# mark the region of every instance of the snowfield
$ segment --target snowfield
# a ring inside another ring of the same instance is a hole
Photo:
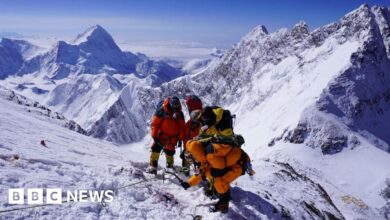
[[[149,139],[139,143],[120,147],[107,142],[85,136],[53,123],[52,119],[32,111],[34,107],[17,104],[1,98],[0,123],[1,134],[0,145],[1,186],[0,190],[1,198],[1,207],[5,209],[14,207],[8,205],[7,194],[8,188],[61,188],[65,190],[88,189],[113,189],[154,177],[142,172],[147,164]],[[102,207],[100,203],[92,203],[86,204],[80,203],[59,205],[0,214],[0,218],[25,218],[30,217],[44,219],[72,219],[76,216],[82,219],[109,219],[113,218],[128,219],[168,219],[191,218],[191,215],[201,215],[208,219],[223,219],[227,216],[220,214],[208,214],[208,207],[198,206],[210,201],[202,193],[202,189],[194,188],[186,191],[181,188],[175,178],[168,176],[164,183],[160,180],[154,180],[121,190],[114,196],[114,202]],[[278,208],[263,199],[255,192],[245,190],[237,186],[233,190],[233,195],[238,194],[233,203],[233,209],[229,216],[233,219],[241,218],[282,217]],[[42,139],[46,141],[46,147],[39,144]],[[242,185],[248,185],[246,180]],[[165,164],[162,159],[161,164]]]
[[[178,181],[172,176],[166,175],[166,180],[156,179],[118,190],[113,202],[104,207],[99,203],[72,203],[4,213],[0,213],[0,218],[9,219],[20,218],[59,219],[72,219],[76,216],[81,219],[191,219],[198,214],[205,219],[297,219],[310,218],[383,219],[389,208],[384,197],[379,194],[390,186],[384,181],[389,178],[390,155],[366,142],[354,149],[350,149],[335,155],[323,155],[318,151],[305,146],[287,143],[280,146],[256,148],[247,144],[244,148],[252,154],[254,168],[258,173],[252,178],[244,175],[233,184],[231,207],[229,214],[209,213],[207,204],[214,202],[203,195],[201,187],[195,187],[185,191],[178,185]],[[105,190],[114,189],[154,177],[143,172],[147,165],[151,140],[147,136],[143,141],[124,146],[120,146],[83,135],[62,126],[49,117],[34,111],[34,107],[16,103],[1,97],[0,102],[0,133],[0,165],[1,173],[0,198],[1,210],[15,207],[8,204],[8,188],[61,188],[65,190],[88,189]],[[39,144],[42,139],[46,141],[46,147]],[[163,156],[159,164],[164,164]]]
[[[41,219],[72,219],[76,216],[83,219],[191,219],[198,214],[206,219],[292,219],[312,218],[381,219],[389,209],[380,193],[390,186],[384,181],[390,178],[390,156],[367,142],[356,148],[330,156],[305,146],[286,143],[275,147],[254,148],[248,145],[244,148],[251,152],[254,168],[258,172],[254,177],[244,176],[233,184],[232,193],[231,210],[228,214],[208,213],[208,207],[203,205],[213,201],[204,196],[201,187],[195,187],[186,191],[181,188],[174,177],[167,175],[164,182],[160,179],[152,180],[118,190],[113,202],[103,207],[100,203],[72,203],[4,213],[0,217],[9,219],[33,217]],[[151,140],[147,136],[143,141],[125,146],[120,146],[83,135],[68,129],[55,122],[55,119],[34,111],[35,107],[19,104],[2,97],[0,101],[0,128],[1,132],[0,143],[0,165],[1,169],[0,202],[2,209],[15,208],[7,202],[8,188],[61,188],[65,190],[87,189],[104,190],[115,189],[154,177],[143,172],[147,165]],[[46,147],[39,144],[42,139],[46,141]],[[159,164],[165,164],[162,156]]]

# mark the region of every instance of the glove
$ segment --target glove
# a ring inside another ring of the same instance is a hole
[[[186,191],[189,187],[190,189],[190,184],[187,182],[183,182],[182,181],[181,185]]]

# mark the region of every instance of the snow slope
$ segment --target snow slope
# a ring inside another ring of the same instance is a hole
[[[72,219],[76,216],[81,219],[191,219],[193,215],[201,215],[205,219],[289,219],[318,218],[341,219],[381,219],[388,208],[376,209],[383,205],[385,199],[375,192],[390,186],[381,181],[371,181],[379,178],[390,178],[390,174],[386,168],[390,165],[389,155],[376,148],[369,145],[326,157],[314,149],[309,149],[302,144],[297,146],[288,143],[277,148],[261,149],[261,154],[253,154],[253,165],[257,173],[252,179],[245,175],[232,185],[231,211],[227,214],[209,213],[207,205],[211,200],[203,195],[202,188],[195,187],[186,191],[181,188],[174,177],[166,176],[166,181],[158,180],[145,182],[119,190],[115,195],[113,203],[109,203],[104,208],[98,203],[72,203],[0,214],[0,218],[12,219],[30,217],[52,219]],[[29,110],[33,106],[27,107],[1,97],[0,104],[6,108],[0,108],[0,157],[1,184],[0,189],[0,210],[16,207],[7,205],[7,189],[16,187],[29,188],[61,188],[65,190],[88,189],[113,189],[154,177],[143,172],[146,167],[149,154],[150,139],[145,139],[141,142],[121,147],[71,131],[57,124],[54,119]],[[46,141],[47,148],[38,144],[41,139]],[[163,156],[159,164],[164,164]]]
[[[107,142],[91,138],[66,129],[54,123],[52,119],[33,112],[28,112],[25,107],[5,99],[0,99],[0,104],[6,108],[0,108],[0,128],[2,132],[0,139],[0,169],[1,175],[0,196],[0,205],[2,209],[15,207],[7,204],[7,191],[8,187],[41,188],[61,188],[65,190],[88,189],[112,189],[153,177],[141,171],[148,165],[144,162],[148,157],[148,147],[150,143],[148,139],[128,147],[119,147]],[[86,203],[66,204],[0,214],[0,218],[10,219],[31,217],[53,219],[72,219],[76,216],[81,219],[98,219],[102,218],[125,219],[192,219],[191,215],[200,215],[207,219],[283,219],[304,217],[309,218],[316,215],[333,216],[341,219],[341,214],[334,206],[320,186],[305,177],[295,173],[288,165],[267,161],[259,161],[256,165],[256,169],[267,170],[253,180],[244,176],[232,189],[233,196],[232,209],[227,215],[217,213],[213,214],[208,213],[208,207],[199,205],[212,202],[202,194],[202,188],[195,187],[186,191],[181,188],[175,178],[168,176],[164,183],[160,180],[151,181],[122,189],[115,195],[114,202],[103,207],[98,203]],[[286,198],[284,193],[291,190],[302,192],[302,197],[294,199]],[[315,207],[321,211],[316,214],[310,212],[308,207]],[[40,138],[45,138],[47,147],[39,145]],[[18,138],[23,133],[23,139]],[[292,176],[297,179],[291,181]],[[279,190],[274,190],[277,185]],[[304,192],[310,192],[307,196]]]
[[[72,120],[69,120],[59,113],[52,110],[46,107],[35,101],[30,100],[27,98],[18,94],[13,91],[0,86],[0,98],[17,104],[23,107],[26,112],[38,114],[43,117],[47,117],[51,119],[53,123],[60,125],[74,131],[78,132],[78,133],[86,135],[86,131],[82,127]],[[2,105],[3,109],[7,107],[7,105]]]

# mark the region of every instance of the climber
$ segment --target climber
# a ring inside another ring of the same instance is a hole
[[[46,143],[43,138],[40,142],[41,145],[45,147],[47,147]]]
[[[152,148],[150,159],[149,167],[147,168],[147,172],[157,174],[158,161],[161,152],[163,149],[166,156],[166,167],[169,169],[173,169],[175,149],[178,141],[182,141],[184,138],[184,128],[185,124],[184,117],[179,99],[176,97],[167,98],[160,102],[154,115],[151,121],[151,135],[154,141],[151,148]]]
[[[185,125],[185,129],[184,134],[185,132],[184,141],[184,150],[181,152],[180,157],[182,160],[182,172],[187,176],[189,176],[190,168],[189,164],[186,160],[185,155],[187,153],[185,147],[188,140],[192,140],[195,137],[199,135],[200,131],[200,124],[197,120],[197,119],[200,114],[202,110],[202,101],[195,95],[190,95],[186,97],[186,104],[190,118],[186,123]]]
[[[232,121],[233,117],[229,111],[216,106],[211,107],[205,107],[198,118],[202,125],[202,129],[201,133],[196,140],[189,140],[186,145],[186,149],[192,156],[194,160],[198,162],[199,170],[186,182],[182,182],[182,187],[185,189],[198,184],[205,178],[208,180],[210,187],[217,192],[219,200],[209,211],[215,212],[219,211],[223,213],[227,213],[229,206],[229,202],[231,198],[230,191],[230,183],[247,172],[251,176],[255,172],[251,169],[250,158],[240,147],[244,142],[243,136],[234,134]]]

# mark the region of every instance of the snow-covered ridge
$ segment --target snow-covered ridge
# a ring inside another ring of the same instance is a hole
[[[3,103],[4,109],[7,105],[3,102],[7,102],[7,101],[15,103],[24,107],[25,112],[28,112],[28,115],[37,115],[50,118],[53,123],[58,124],[71,130],[77,132],[81,134],[86,135],[87,133],[84,129],[73,120],[69,120],[59,113],[53,111],[47,107],[42,105],[35,101],[30,100],[27,98],[14,92],[14,91],[7,89],[0,85],[0,97]]]

